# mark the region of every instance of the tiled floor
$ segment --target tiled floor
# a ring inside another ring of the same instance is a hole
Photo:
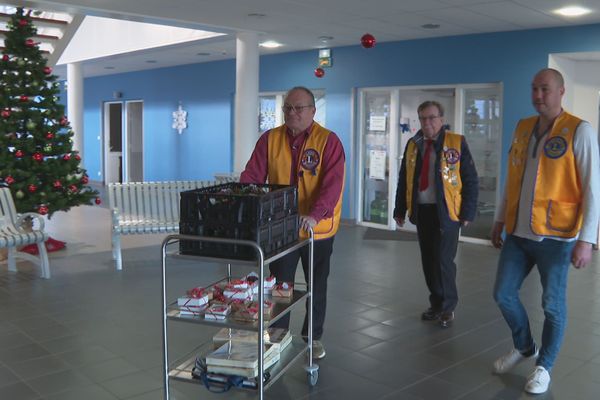
[[[497,252],[489,247],[461,243],[458,253],[460,301],[455,325],[446,331],[418,319],[426,304],[426,291],[421,272],[416,241],[364,240],[365,228],[344,225],[336,238],[329,292],[329,304],[324,341],[328,355],[320,364],[320,375],[316,388],[308,387],[306,374],[300,365],[294,366],[266,394],[267,399],[466,399],[511,399],[529,398],[521,391],[532,365],[521,365],[512,373],[499,378],[490,373],[492,361],[511,347],[508,330],[491,298]],[[36,269],[22,262],[18,274],[8,274],[5,264],[0,266],[0,399],[5,400],[149,400],[162,398],[162,374],[159,236],[124,237],[124,271],[114,271],[110,253],[109,211],[101,207],[79,207],[66,214],[57,214],[48,224],[53,236],[68,241],[68,250],[51,254],[52,280],[41,280]],[[555,368],[550,392],[536,398],[578,400],[596,399],[600,390],[600,284],[597,256],[594,265],[582,271],[571,270],[569,288],[569,325],[563,348]],[[222,272],[222,265],[192,263],[178,259],[169,263],[171,293],[215,280]],[[182,353],[209,339],[216,330],[204,326],[176,323],[169,325],[173,353]],[[229,398],[238,399],[256,398],[256,394],[236,391],[215,396],[200,386],[174,382],[172,386],[172,398],[180,400]],[[541,328],[540,292],[537,273],[533,273],[523,287],[523,298],[528,308],[538,338]],[[293,317],[296,329],[301,315]]]

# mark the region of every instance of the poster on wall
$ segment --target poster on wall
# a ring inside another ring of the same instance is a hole
[[[369,178],[372,179],[385,180],[386,162],[386,151],[378,150],[370,150],[369,159],[370,159],[369,166]]]
[[[380,116],[372,115],[374,116],[370,116],[369,123],[369,130],[374,131],[386,131],[386,117],[384,116]]]

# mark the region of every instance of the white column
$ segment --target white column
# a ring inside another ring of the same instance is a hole
[[[250,156],[259,135],[258,128],[258,103],[259,57],[258,34],[250,32],[237,33],[236,44],[236,81],[234,130],[234,172],[242,172]]]
[[[83,128],[83,75],[81,63],[69,63],[67,66],[67,104],[68,118],[71,127],[74,133],[73,140],[73,149],[79,151],[82,160],[84,156],[83,151],[84,150],[83,141],[84,135]]]

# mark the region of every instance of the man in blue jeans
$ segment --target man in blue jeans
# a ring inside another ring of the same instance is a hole
[[[566,296],[567,276],[570,262],[577,268],[585,267],[591,260],[592,245],[597,243],[600,202],[599,151],[596,133],[590,124],[564,111],[561,105],[565,89],[563,77],[557,70],[546,68],[536,73],[531,86],[532,103],[538,115],[520,120],[516,127],[508,157],[507,177],[503,199],[498,205],[491,237],[493,245],[501,250],[493,296],[512,332],[514,349],[494,362],[494,373],[501,374],[507,372],[519,363],[528,359],[536,360],[536,365],[525,386],[525,392],[539,394],[547,391],[550,381],[550,373],[561,346],[566,323]],[[545,316],[540,347],[533,340],[527,313],[519,298],[520,286],[536,264],[543,290],[542,301]],[[501,240],[503,228],[506,232],[506,240]]]

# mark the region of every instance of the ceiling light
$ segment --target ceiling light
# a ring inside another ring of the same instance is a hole
[[[422,28],[427,29],[436,29],[440,28],[440,25],[438,24],[429,23],[427,24],[421,25]]]
[[[116,68],[113,66],[105,66],[104,69],[110,70],[114,70]]]
[[[267,42],[260,43],[261,48],[262,47],[269,48],[277,48],[282,46],[282,44],[275,41],[265,41]]]
[[[208,56],[212,53],[206,52],[200,52],[195,55],[202,56]]]
[[[152,64],[154,63],[158,63],[157,62],[156,60],[147,60],[144,62]]]
[[[319,36],[318,38],[321,42],[326,43],[334,39],[334,37],[332,36]]]
[[[260,13],[248,13],[250,14],[246,14],[250,17],[261,18],[266,16],[266,14]]]
[[[566,7],[555,10],[554,13],[564,16],[569,17],[576,17],[581,16],[587,14],[591,12],[590,10],[582,7],[576,6],[568,6],[570,7]]]

